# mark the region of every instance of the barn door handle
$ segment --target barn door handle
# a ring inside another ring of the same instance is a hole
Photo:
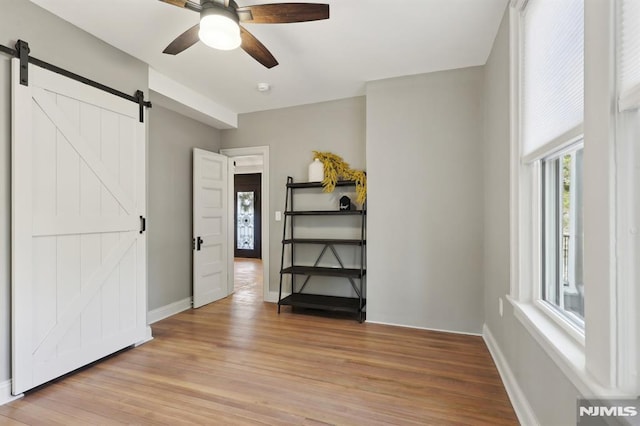
[[[146,218],[142,216],[140,216],[140,229],[139,233],[142,234],[146,231]]]
[[[201,246],[203,242],[202,238],[198,236],[196,240],[196,250],[199,251],[201,250]]]

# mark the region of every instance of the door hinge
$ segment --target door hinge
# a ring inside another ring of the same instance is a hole
[[[146,218],[142,216],[140,216],[140,229],[139,233],[142,234],[146,231]]]

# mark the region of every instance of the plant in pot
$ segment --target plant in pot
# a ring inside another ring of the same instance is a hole
[[[318,159],[324,165],[324,178],[322,182],[324,192],[331,192],[335,189],[336,183],[340,180],[346,180],[355,182],[357,196],[356,201],[359,204],[363,204],[366,199],[366,173],[362,170],[357,170],[350,168],[349,164],[343,160],[343,158],[330,152],[313,151],[314,159]]]

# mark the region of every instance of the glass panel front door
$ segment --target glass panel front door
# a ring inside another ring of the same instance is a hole
[[[250,258],[261,258],[261,173],[254,173],[252,174],[237,174],[234,176],[235,210],[235,240],[234,253],[235,257]]]
[[[237,192],[237,249],[252,250],[254,249],[254,231],[255,205],[254,201],[255,197],[253,192]]]

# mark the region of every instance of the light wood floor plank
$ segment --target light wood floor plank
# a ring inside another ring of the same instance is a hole
[[[187,311],[152,325],[154,340],[134,349],[127,350],[28,394],[24,398],[0,407],[0,424],[17,425],[127,424],[320,425],[515,425],[517,420],[486,346],[480,337],[443,333],[357,322],[352,319],[294,313],[285,307],[279,316],[274,305],[262,302],[261,280],[250,277],[259,269],[255,260],[243,266],[241,262],[235,266],[243,280],[233,296],[199,309]]]

